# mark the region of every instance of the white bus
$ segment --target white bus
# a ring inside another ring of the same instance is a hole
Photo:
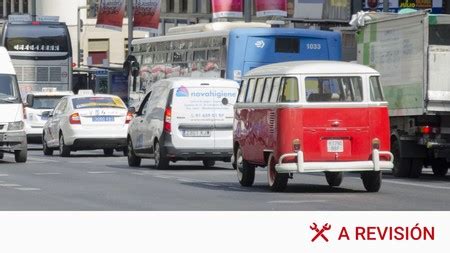
[[[8,51],[12,60],[16,73],[22,98],[25,100],[26,95],[33,91],[40,91],[45,87],[51,87],[55,88],[59,91],[67,91],[72,89],[72,48],[69,33],[66,24],[55,21],[32,21],[25,18],[17,21],[10,20],[4,24],[2,39],[2,44]]]

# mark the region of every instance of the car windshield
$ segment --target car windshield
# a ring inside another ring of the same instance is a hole
[[[20,96],[18,88],[17,83],[16,77],[14,75],[4,74],[0,74],[0,103],[13,103],[20,102]]]
[[[48,96],[36,97],[36,95],[33,99],[33,101],[32,108],[37,109],[51,109],[55,108],[55,107],[62,97],[63,96]]]
[[[98,97],[92,96],[94,97],[86,97],[76,98],[72,99],[73,107],[76,109],[97,108],[121,108],[126,109],[125,105],[122,100],[118,97]]]

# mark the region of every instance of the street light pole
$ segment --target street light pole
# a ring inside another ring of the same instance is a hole
[[[77,10],[77,67],[79,68],[81,65],[81,56],[80,47],[81,47],[80,43],[81,39],[80,40],[81,32],[81,20],[80,13],[81,9],[87,9],[90,7],[88,6],[79,6]]]
[[[134,17],[133,8],[133,0],[127,0],[127,6],[128,24],[128,54],[127,56],[131,55],[131,51],[133,36],[133,15]]]
[[[249,0],[244,0],[244,20],[246,23],[251,22],[252,15],[251,10],[251,2],[253,1]]]

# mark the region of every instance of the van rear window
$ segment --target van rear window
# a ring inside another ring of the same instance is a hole
[[[306,95],[307,102],[360,102],[363,100],[362,85],[362,77],[307,77],[305,80],[305,85]]]

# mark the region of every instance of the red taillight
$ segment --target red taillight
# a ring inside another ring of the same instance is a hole
[[[69,120],[70,124],[81,124],[80,115],[77,113],[73,113],[72,115],[71,113]]]
[[[172,132],[171,131],[171,118],[172,114],[171,109],[170,107],[167,107],[164,114],[164,131],[168,133]]]
[[[430,134],[431,132],[431,127],[429,126],[424,126],[420,128],[421,133],[426,134]]]
[[[128,111],[126,118],[125,124],[129,124],[130,122],[133,118],[133,113],[129,112]]]
[[[42,22],[36,21],[32,21],[32,25],[40,25],[41,23]]]

